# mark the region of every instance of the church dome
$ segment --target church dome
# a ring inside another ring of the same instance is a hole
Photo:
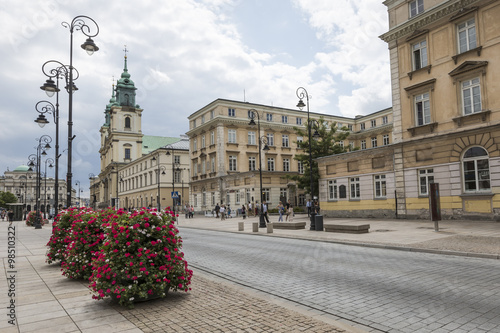
[[[29,171],[29,167],[25,165],[21,165],[19,166],[12,171],[14,172],[27,172]]]

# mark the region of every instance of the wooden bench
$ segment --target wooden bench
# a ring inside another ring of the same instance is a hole
[[[356,225],[350,225],[328,224],[324,224],[324,230],[327,232],[348,233],[360,234],[361,233],[368,233],[370,228],[370,224]]]
[[[276,229],[286,229],[290,230],[305,229],[306,223],[307,222],[276,222],[274,223],[273,224],[273,228]]]

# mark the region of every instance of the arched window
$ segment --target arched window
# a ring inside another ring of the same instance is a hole
[[[126,129],[130,129],[131,127],[131,121],[130,117],[125,117],[125,127]]]
[[[487,152],[484,148],[476,146],[468,149],[463,156],[463,171],[464,191],[467,192],[490,191],[489,157]]]

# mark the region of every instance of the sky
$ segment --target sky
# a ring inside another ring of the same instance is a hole
[[[100,32],[92,39],[100,49],[91,56],[79,47],[87,39],[80,30],[73,33],[73,65],[80,75],[75,84],[79,89],[73,96],[73,152],[72,156],[73,182],[80,181],[84,196],[89,196],[89,173],[100,174],[100,128],[104,121],[104,110],[111,97],[113,83],[123,72],[125,44],[127,51],[128,70],[137,88],[136,102],[142,109],[142,132],[146,135],[178,137],[188,131],[188,116],[218,98],[296,109],[297,100],[296,89],[304,86],[310,97],[310,111],[348,117],[372,113],[391,106],[389,53],[386,43],[377,37],[388,30],[387,10],[380,0],[154,0],[128,1],[49,0],[12,1],[0,0],[0,26],[3,33],[0,42],[2,57],[0,64],[2,101],[0,105],[0,173],[28,164],[28,156],[35,153],[39,138],[44,134],[53,137],[51,147],[55,147],[55,127],[52,116],[48,115],[49,124],[41,129],[34,121],[38,115],[34,107],[39,101],[48,100],[55,104],[55,97],[49,98],[40,88],[47,78],[42,72],[42,65],[51,59],[69,65],[70,49],[70,31],[60,23],[69,22],[78,15],[90,16],[98,25]],[[59,178],[65,179],[67,166],[68,94],[63,91],[59,94],[60,112],[60,143]],[[54,177],[54,170],[48,169],[47,176]],[[47,154],[54,159],[54,148]],[[87,20],[91,29],[95,29],[91,21]]]

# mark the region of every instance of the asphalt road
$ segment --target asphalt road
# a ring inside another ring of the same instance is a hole
[[[189,265],[236,282],[297,303],[310,308],[370,327],[372,331],[395,332],[500,332],[500,261],[488,259],[450,256],[369,248],[303,240],[250,235],[183,228],[181,234],[184,243],[183,250]]]

